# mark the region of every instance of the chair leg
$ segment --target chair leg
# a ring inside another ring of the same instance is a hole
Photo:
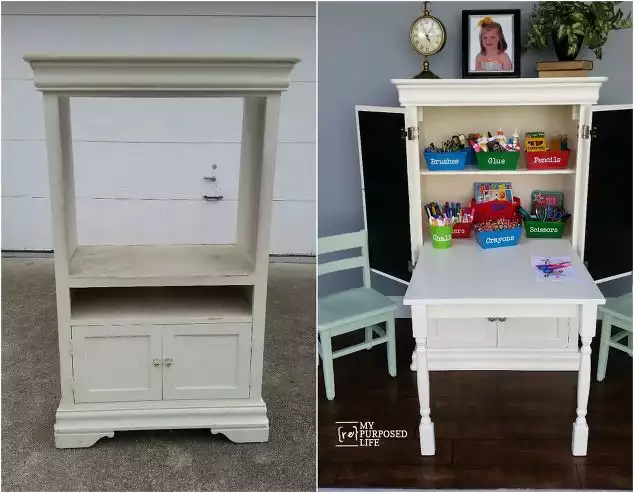
[[[326,392],[326,396],[328,400],[333,400],[335,396],[335,388],[333,364],[332,349],[331,338],[330,331],[324,331],[319,334],[322,352],[322,367]]]
[[[392,377],[396,377],[397,373],[396,364],[396,358],[395,335],[395,319],[392,317],[386,321],[386,334],[388,338],[387,343],[387,349],[388,367],[389,373]]]
[[[373,326],[370,326],[365,328],[365,342],[368,343],[372,341],[373,337]],[[371,350],[372,348],[371,346],[366,348],[367,350]]]
[[[610,347],[611,327],[611,316],[604,314],[601,328],[600,345],[597,369],[597,381],[603,381],[606,374],[608,355]]]

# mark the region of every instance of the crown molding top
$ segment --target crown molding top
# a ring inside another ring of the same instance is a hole
[[[592,105],[598,102],[600,86],[606,81],[608,77],[568,77],[566,78],[524,78],[502,79],[392,79],[391,82],[398,88],[400,105],[405,106],[498,106],[529,105]]]
[[[154,55],[150,56],[128,55],[83,55],[27,54],[24,59],[32,68],[34,75],[34,83],[37,90],[45,92],[50,91],[79,95],[84,94],[143,93],[151,95],[155,93],[190,93],[213,95],[262,93],[279,92],[288,89],[290,72],[299,59],[284,57],[225,57],[194,55]]]

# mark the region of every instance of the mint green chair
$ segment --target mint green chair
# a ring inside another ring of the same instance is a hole
[[[621,297],[613,298],[608,298],[605,305],[599,307],[603,318],[601,330],[597,375],[597,380],[601,381],[605,378],[609,349],[614,348],[620,350],[632,356],[633,352],[633,343],[632,292]],[[623,345],[619,341],[627,336],[628,339],[628,346]],[[612,336],[613,326],[622,329]]]
[[[358,232],[319,238],[318,245],[319,255],[355,249],[361,249],[360,256],[325,262],[318,264],[318,277],[325,275],[350,269],[363,268],[363,287],[346,290],[318,298],[318,354],[321,359],[327,398],[331,401],[335,396],[335,389],[333,365],[334,359],[381,344],[386,343],[389,374],[393,377],[397,375],[396,364],[395,331],[395,313],[397,306],[389,299],[371,288],[366,230]],[[361,343],[333,352],[331,338],[365,328],[365,341]],[[384,330],[378,324],[385,324]]]

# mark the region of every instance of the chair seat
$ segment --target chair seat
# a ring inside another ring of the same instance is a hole
[[[326,330],[336,326],[384,313],[388,313],[396,310],[397,306],[390,299],[370,288],[355,288],[323,297],[318,299],[319,330]]]
[[[632,323],[632,309],[633,311],[632,293],[629,293],[616,298],[608,298],[604,306],[599,307],[604,314],[607,314],[619,319]]]

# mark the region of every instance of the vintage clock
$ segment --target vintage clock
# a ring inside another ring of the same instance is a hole
[[[431,16],[427,7],[428,2],[424,2],[423,14],[412,23],[409,34],[410,43],[417,52],[424,56],[422,71],[413,78],[440,78],[430,71],[428,57],[441,51],[446,42],[446,30],[444,25],[438,18]]]

